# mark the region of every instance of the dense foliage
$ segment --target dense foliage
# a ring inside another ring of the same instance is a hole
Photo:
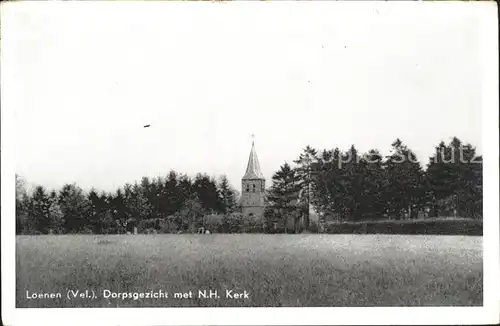
[[[390,220],[380,221],[346,222],[331,222],[325,224],[324,232],[331,234],[400,234],[415,235],[460,235],[483,236],[483,221],[478,219],[443,218],[431,219]]]
[[[109,234],[131,232],[135,226],[143,232],[192,232],[204,225],[204,216],[220,214],[230,216],[237,208],[237,191],[231,187],[227,178],[223,176],[217,181],[204,174],[199,174],[193,179],[172,171],[165,178],[159,177],[152,180],[144,176],[140,183],[126,184],[112,193],[91,189],[87,194],[75,184],[64,185],[58,192],[54,191],[49,192],[42,186],[36,186],[31,194],[27,193],[24,179],[16,175],[16,229],[17,234],[84,233]]]
[[[195,232],[202,228],[218,232],[302,232],[305,228],[315,233],[326,222],[350,222],[417,219],[444,216],[482,219],[482,158],[471,144],[464,144],[454,137],[448,145],[441,141],[425,166],[418,161],[415,153],[399,139],[393,142],[390,154],[384,158],[376,148],[360,154],[354,145],[345,152],[338,148],[319,150],[307,146],[294,162],[293,166],[285,162],[272,176],[272,184],[266,195],[267,204],[264,221],[252,220],[243,217],[238,206],[238,194],[224,175],[217,181],[204,174],[199,174],[194,178],[172,171],[165,177],[149,178],[144,176],[140,183],[126,184],[112,193],[92,189],[87,193],[75,184],[66,184],[58,191],[50,191],[38,185],[28,194],[25,181],[16,175],[16,233],[21,234],[73,233],[93,233],[98,234],[125,233],[137,227],[140,233],[162,233]],[[319,217],[314,223],[310,218],[311,211]]]
[[[472,145],[463,143],[455,136],[448,145],[442,142],[435,148],[435,152],[425,166],[419,162],[414,152],[399,139],[393,142],[390,154],[384,158],[376,148],[362,154],[353,146],[346,151],[342,151],[338,148],[321,150],[317,150],[307,146],[295,161],[296,167],[292,168],[286,162],[273,176],[273,182],[268,195],[269,203],[266,213],[266,219],[282,228],[290,228],[297,233],[297,228],[312,229],[308,214],[313,210],[318,214],[320,224],[330,221],[348,221],[353,222],[412,219],[445,216],[482,219],[482,156],[476,156],[476,150]],[[302,217],[302,225],[297,226],[297,216]]]

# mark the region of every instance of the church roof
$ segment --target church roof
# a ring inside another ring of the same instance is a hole
[[[254,143],[252,141],[252,146],[246,171],[246,172],[242,179],[244,180],[253,179],[265,179],[260,169],[260,167],[259,163],[255,149]]]

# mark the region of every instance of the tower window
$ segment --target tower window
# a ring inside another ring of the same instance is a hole
[[[249,192],[250,190],[248,183],[246,186],[246,192]]]
[[[255,184],[251,185],[253,186],[253,191],[254,193],[256,189],[256,185]]]

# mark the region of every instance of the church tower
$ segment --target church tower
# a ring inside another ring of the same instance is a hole
[[[260,219],[264,217],[265,203],[265,179],[260,169],[259,163],[255,149],[254,143],[253,141],[246,171],[242,179],[241,203],[242,213],[244,217],[252,217],[256,219]]]

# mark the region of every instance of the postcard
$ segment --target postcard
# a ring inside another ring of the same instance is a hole
[[[499,323],[498,60],[497,8],[495,2],[318,2],[314,1],[212,2],[121,2],[20,2],[4,2],[1,7],[2,211],[2,317],[5,325],[46,324],[160,325],[485,324]]]

